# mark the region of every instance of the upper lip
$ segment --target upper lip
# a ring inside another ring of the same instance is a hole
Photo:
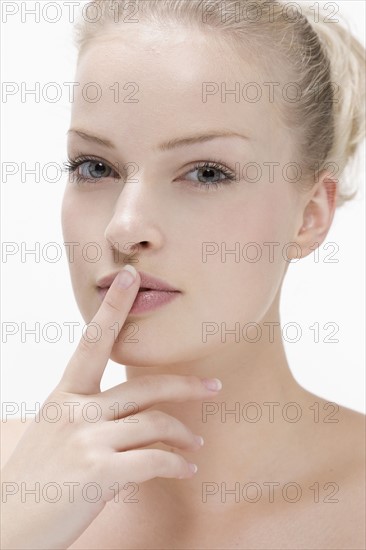
[[[140,290],[145,289],[151,290],[166,291],[170,291],[181,292],[170,285],[161,279],[150,274],[146,273],[142,271],[138,271],[141,279]],[[118,271],[101,278],[97,281],[97,286],[100,288],[109,288],[120,271]]]

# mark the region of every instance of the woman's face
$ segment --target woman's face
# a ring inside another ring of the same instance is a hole
[[[203,359],[211,354],[239,350],[234,334],[224,334],[240,324],[240,344],[249,346],[241,336],[246,324],[274,318],[269,311],[279,290],[289,259],[297,254],[293,247],[285,248],[292,241],[301,222],[301,194],[285,167],[292,159],[291,133],[280,126],[276,105],[269,100],[267,79],[251,66],[252,57],[240,63],[225,45],[216,40],[208,43],[198,32],[195,36],[177,29],[161,32],[148,26],[126,25],[118,37],[111,34],[87,46],[79,61],[70,128],[112,143],[113,147],[85,138],[73,131],[69,133],[68,154],[71,159],[85,154],[95,157],[95,162],[87,161],[76,171],[89,180],[77,183],[74,175],[67,183],[62,208],[63,240],[75,243],[69,262],[74,293],[85,322],[90,323],[101,303],[96,281],[130,263],[138,270],[162,279],[181,292],[175,300],[149,313],[128,316],[127,323],[134,323],[133,336],[115,343],[111,357],[116,362],[138,366],[152,366]],[[179,140],[213,133],[238,135],[186,142]],[[263,97],[253,102],[254,88],[243,90],[248,82],[255,82]],[[206,161],[215,161],[220,168],[194,168]],[[95,88],[87,83],[97,83],[102,96],[94,102]],[[229,181],[221,168],[238,179]],[[257,333],[248,331],[248,339]],[[231,92],[237,88],[238,98]]]

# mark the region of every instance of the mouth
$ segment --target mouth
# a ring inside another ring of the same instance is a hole
[[[176,288],[171,285],[165,281],[159,278],[148,273],[142,271],[138,271],[140,278],[140,287],[139,291],[149,291],[153,290],[164,291],[170,291],[181,292]],[[96,284],[98,288],[109,288],[112,284],[119,272],[114,272],[98,280]]]
[[[136,315],[150,312],[171,302],[177,297],[182,294],[180,291],[160,290],[151,289],[151,288],[140,287],[128,315]],[[98,291],[101,301],[103,301],[110,287],[98,288]]]
[[[129,312],[130,315],[135,314],[135,315],[149,312],[169,303],[183,293],[161,279],[139,270],[140,282],[141,285],[137,293],[133,304]],[[113,273],[97,281],[97,290],[102,302],[109,289],[118,273]]]

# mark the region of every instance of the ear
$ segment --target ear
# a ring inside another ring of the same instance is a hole
[[[338,185],[338,180],[330,176],[329,172],[325,171],[319,175],[319,180],[313,187],[310,192],[310,197],[308,196],[304,206],[301,225],[294,237],[294,242],[298,243],[302,250],[302,257],[306,257],[316,249],[324,240],[329,230],[333,220],[337,203]]]

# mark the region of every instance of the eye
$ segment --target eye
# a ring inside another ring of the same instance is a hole
[[[112,172],[114,178],[121,179],[114,169],[102,159],[95,157],[82,155],[73,159],[69,158],[64,164],[65,169],[75,180],[78,185],[91,183],[92,184],[101,179],[111,177]],[[219,161],[213,161],[210,160],[197,163],[187,174],[194,174],[196,171],[198,175],[198,181],[186,177],[186,181],[191,181],[194,187],[204,188],[207,191],[217,188],[223,185],[231,183],[237,179],[236,173],[232,171]]]
[[[194,174],[196,171],[198,176],[198,181],[186,177],[187,181],[192,181],[194,186],[201,188],[205,188],[208,191],[220,187],[220,186],[229,184],[236,180],[236,174],[230,170],[224,165],[219,162],[213,161],[205,161],[196,164],[193,169],[188,172],[188,174]]]
[[[118,174],[105,162],[99,158],[88,156],[80,156],[75,159],[69,159],[64,164],[64,168],[75,180],[77,184],[88,183],[93,183],[97,180],[110,177],[111,173],[113,173],[115,178],[119,179]],[[78,169],[79,168],[81,169],[81,174]]]

